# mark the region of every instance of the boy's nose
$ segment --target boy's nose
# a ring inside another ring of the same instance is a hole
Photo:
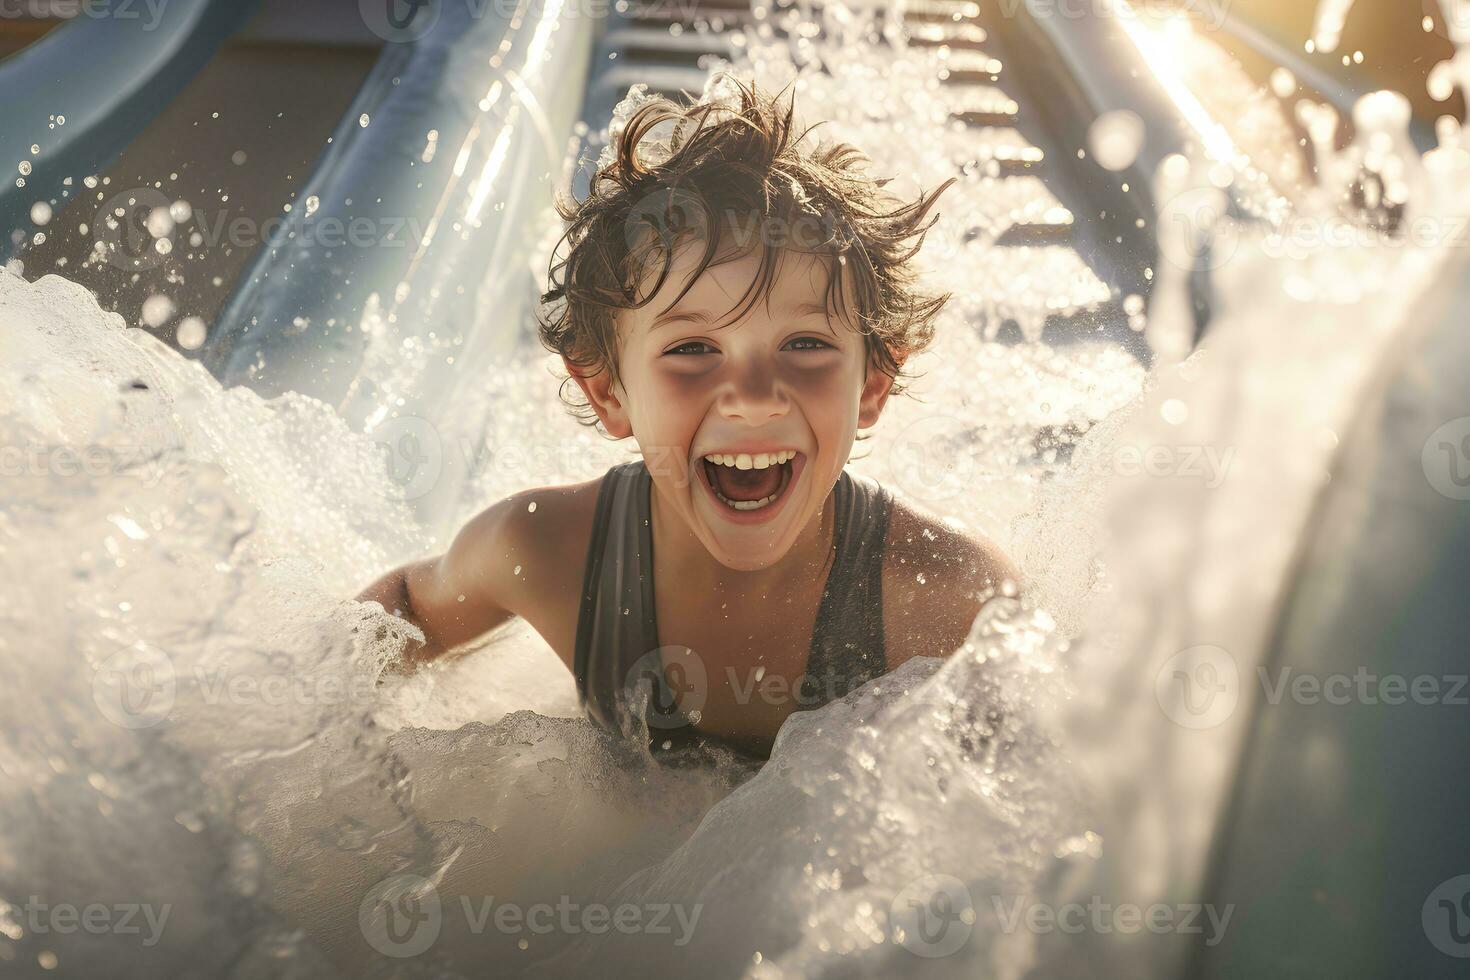
[[[773,371],[766,367],[751,365],[741,370],[720,399],[720,409],[726,417],[757,425],[785,415],[789,408],[789,400]]]

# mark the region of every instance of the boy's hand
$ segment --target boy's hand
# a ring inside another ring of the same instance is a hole
[[[407,662],[415,659],[414,651],[425,644],[426,638],[421,630],[409,620],[400,616],[395,616],[386,610],[380,601],[371,599],[366,601],[351,600],[342,602],[333,612],[333,618],[351,633],[364,637],[369,648],[378,653],[376,641],[401,641],[404,652],[400,657]],[[388,657],[383,659],[395,660],[400,658]]]

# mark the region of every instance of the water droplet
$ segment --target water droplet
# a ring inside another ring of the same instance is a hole
[[[176,336],[179,346],[186,350],[197,350],[203,345],[207,334],[207,327],[203,318],[192,316],[184,319],[179,325]]]
[[[1146,137],[1146,127],[1141,117],[1128,110],[1119,110],[1102,114],[1094,121],[1088,131],[1088,144],[1099,165],[1113,172],[1125,170],[1135,161]]]
[[[1431,69],[1426,80],[1426,90],[1433,100],[1443,102],[1452,97],[1457,84],[1452,62],[1440,62]]]
[[[1307,42],[1309,53],[1318,49],[1324,52],[1333,52],[1340,41],[1349,11],[1353,5],[1353,0],[1320,0],[1317,7],[1312,39]]]
[[[148,231],[155,239],[164,239],[173,232],[175,225],[169,208],[158,207],[151,210],[145,224]]]
[[[144,301],[141,311],[141,319],[147,326],[157,329],[165,325],[173,316],[176,310],[174,303],[167,295],[153,294]]]

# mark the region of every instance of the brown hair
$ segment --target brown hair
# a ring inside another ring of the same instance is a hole
[[[912,204],[904,204],[882,189],[893,178],[873,179],[861,169],[872,160],[848,143],[822,143],[811,151],[799,145],[811,127],[792,140],[794,97],[783,113],[780,103],[730,75],[717,76],[708,92],[723,84],[740,98],[697,102],[683,107],[663,97],[648,98],[630,116],[620,133],[612,127],[613,159],[595,170],[584,202],[559,192],[553,205],[569,226],[552,254],[567,240],[572,248],[560,263],[553,258],[538,320],[540,342],[585,377],[607,368],[618,382],[616,311],[646,306],[667,279],[676,247],[688,239],[705,240],[705,254],[675,304],[716,258],[730,222],[745,214],[756,220],[765,249],[753,297],[767,294],[781,248],[828,256],[828,310],[843,303],[843,274],[851,270],[859,333],[864,334],[868,363],[893,378],[892,394],[905,390],[898,380],[907,359],[932,343],[933,321],[952,294],[929,296],[916,289],[918,274],[910,263],[938,215],[926,225],[919,224],[954,178]],[[658,258],[663,267],[647,297],[637,300],[637,288]],[[587,402],[566,400],[563,380],[563,400],[583,424],[596,424]],[[772,241],[773,227],[791,228],[791,235]],[[658,127],[652,150],[639,146]],[[885,203],[899,203],[895,210],[880,210]]]

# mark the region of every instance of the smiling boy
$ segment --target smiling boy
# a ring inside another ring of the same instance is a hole
[[[982,604],[1020,578],[995,545],[914,509],[874,481],[845,471],[858,431],[875,426],[906,362],[931,342],[933,320],[948,298],[920,295],[909,262],[923,241],[926,214],[949,183],[913,204],[882,210],[892,200],[862,168],[867,159],[846,143],[807,148],[793,130],[793,109],[728,76],[717,76],[703,99],[689,107],[649,98],[613,136],[614,153],[599,167],[585,202],[557,201],[573,248],[552,270],[539,337],[560,357],[583,400],[570,402],[582,421],[637,443],[641,457],[587,483],[529,489],[502,500],[467,523],[445,554],[391,571],[361,594],[419,626],[427,642],[408,656],[422,662],[520,616],[534,627],[572,671],[587,712],[599,725],[630,736],[648,732],[652,748],[712,738],[759,758],[768,755],[777,730],[791,712],[825,703],[919,655],[945,656],[962,644]],[[640,711],[629,696],[646,673],[658,683],[653,703]]]

